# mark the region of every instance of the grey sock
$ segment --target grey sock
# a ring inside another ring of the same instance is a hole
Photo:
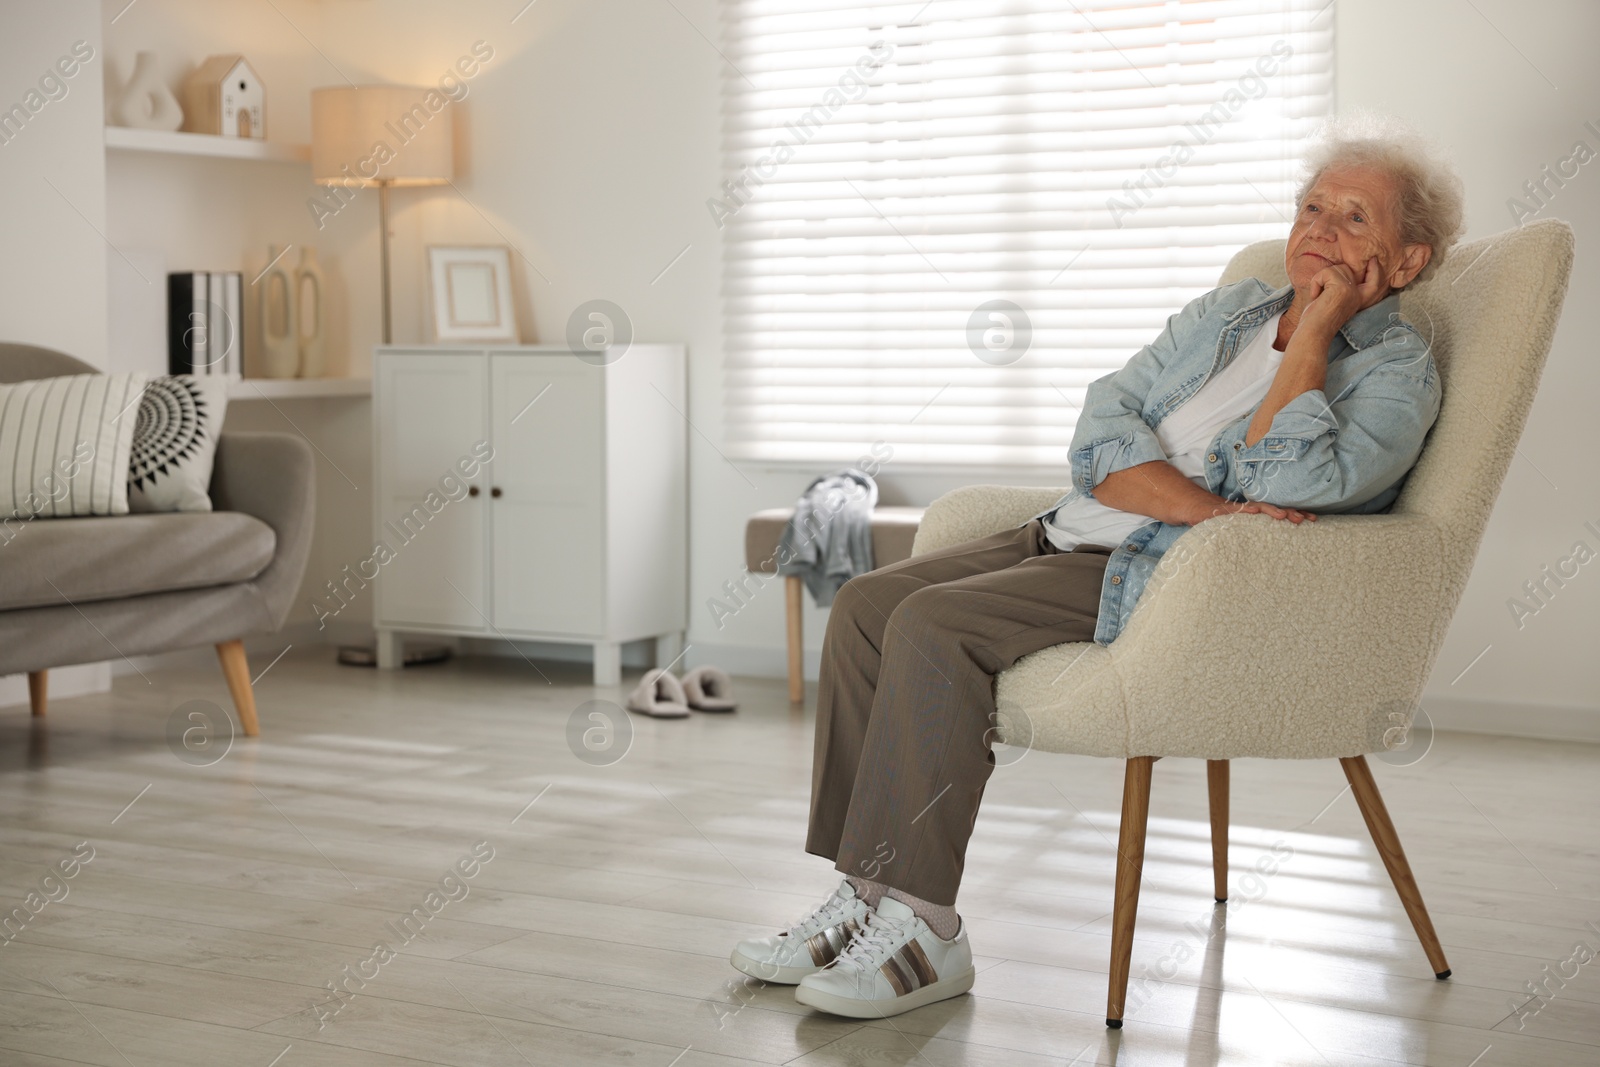
[[[916,916],[924,920],[935,935],[945,941],[952,939],[960,929],[961,920],[954,906],[945,906],[933,904],[915,897],[898,889],[890,888],[887,894],[892,898],[910,907]]]
[[[856,891],[857,895],[870,907],[876,908],[888,888],[883,884],[853,875],[847,875],[846,879]]]

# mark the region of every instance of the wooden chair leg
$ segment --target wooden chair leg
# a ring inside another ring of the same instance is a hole
[[[1207,760],[1207,772],[1214,881],[1214,897],[1217,904],[1226,903],[1228,896],[1228,846],[1230,779],[1230,765],[1228,760]]]
[[[33,717],[37,718],[46,716],[48,699],[48,670],[43,670],[28,672],[28,683],[31,712]]]
[[[234,640],[217,644],[216,648],[224,675],[228,686],[245,736],[256,737],[260,734],[247,657],[241,641]]]
[[[1444,979],[1450,977],[1451,972],[1396,832],[1364,756],[1339,759],[1368,829],[1437,978]]]
[[[803,704],[805,697],[803,669],[803,598],[803,581],[798,575],[785,576],[789,700],[794,704]]]
[[[1113,917],[1107,1015],[1107,1027],[1120,1029],[1123,1020],[1144,854],[1153,764],[1156,760],[1150,756],[1127,759],[1119,836]]]

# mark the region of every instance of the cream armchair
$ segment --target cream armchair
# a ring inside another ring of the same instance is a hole
[[[1164,557],[1124,630],[1111,645],[1063,644],[1028,655],[998,677],[996,692],[1002,734],[1043,750],[1127,760],[1115,890],[1107,1023],[1120,1028],[1130,967],[1153,762],[1165,756],[1208,759],[1215,894],[1220,903],[1227,895],[1228,761],[1235,758],[1338,759],[1437,978],[1451,973],[1365,758],[1403,737],[1469,575],[1490,512],[1528,415],[1564,298],[1574,251],[1571,227],[1550,219],[1457,247],[1430,280],[1402,294],[1402,314],[1430,339],[1444,386],[1442,409],[1422,455],[1390,514],[1328,517],[1297,526],[1250,514],[1211,519],[1187,532]],[[914,556],[1016,526],[1050,505],[1065,490],[975,485],[946,494],[928,508],[913,547]],[[1283,285],[1283,240],[1252,245],[1233,257],[1221,281],[1254,276]],[[1223,655],[1207,635],[1228,634]]]

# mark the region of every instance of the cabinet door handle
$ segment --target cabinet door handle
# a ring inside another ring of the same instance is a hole
[[[494,498],[499,498],[503,495],[501,487],[493,487],[491,490],[491,496]]]
[[[480,493],[480,488],[476,485],[469,486],[468,495],[471,497],[477,497]]]

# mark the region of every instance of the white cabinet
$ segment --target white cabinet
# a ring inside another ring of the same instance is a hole
[[[380,667],[399,666],[401,634],[418,632],[593,645],[595,685],[618,684],[622,642],[654,637],[662,666],[677,656],[686,624],[687,494],[684,354],[681,346],[636,344],[604,367],[579,359],[563,346],[378,348],[374,356],[374,459],[377,482],[374,537],[389,550],[374,586]]]
[[[380,630],[390,626],[445,627],[456,633],[483,633],[487,621],[481,610],[486,601],[486,518],[480,481],[462,478],[462,457],[472,457],[472,445],[490,439],[487,415],[487,376],[483,356],[385,353],[377,363],[374,454],[377,477],[375,544],[389,547],[393,557],[381,563],[374,594],[376,622]],[[464,496],[469,487],[481,490],[477,497]]]

